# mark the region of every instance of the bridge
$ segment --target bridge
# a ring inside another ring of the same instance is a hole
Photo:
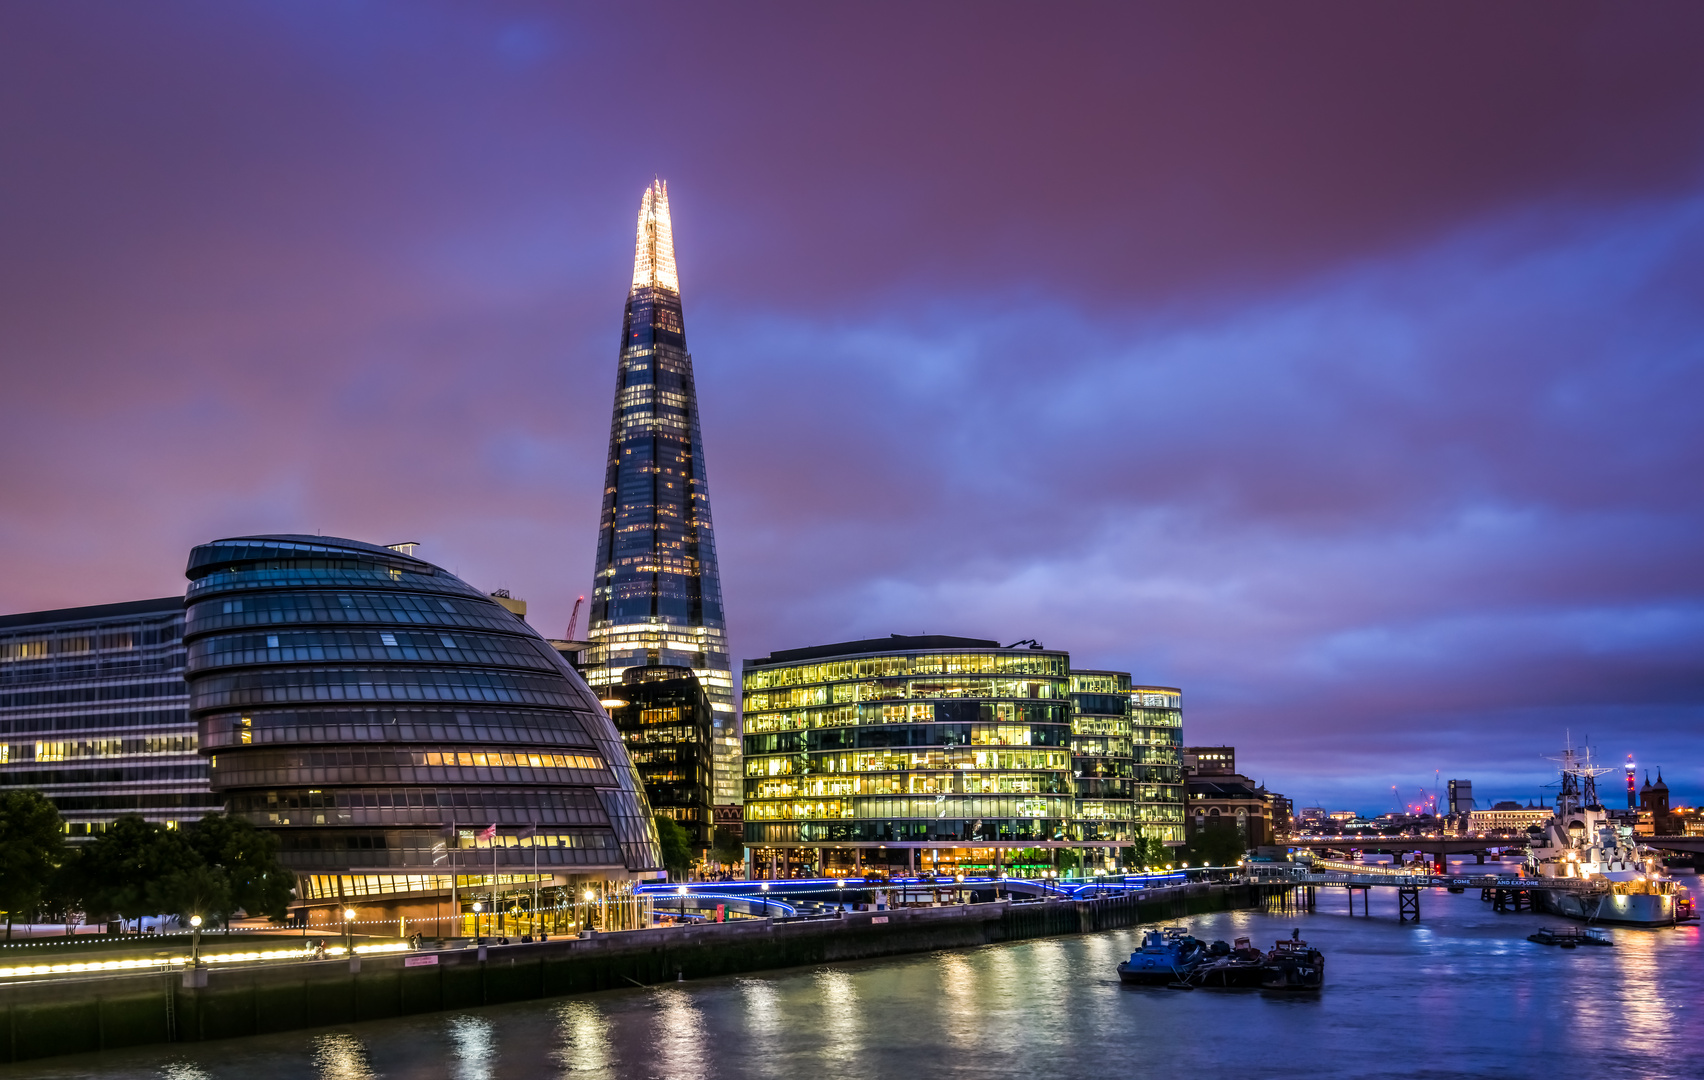
[[[1401,835],[1314,836],[1290,838],[1279,845],[1294,849],[1356,851],[1380,853],[1419,852],[1436,856],[1435,862],[1450,854],[1476,854],[1482,858],[1494,849],[1525,849],[1527,842],[1526,834],[1485,834],[1477,836]],[[1704,854],[1704,836],[1634,836],[1636,842],[1655,848],[1682,853]]]
[[[1251,866],[1251,880],[1288,883],[1298,890],[1305,890],[1300,900],[1302,906],[1313,911],[1317,887],[1342,887],[1348,894],[1351,915],[1354,911],[1354,892],[1362,892],[1363,912],[1367,910],[1368,891],[1378,886],[1398,889],[1399,917],[1403,922],[1420,920],[1419,890],[1440,887],[1456,893],[1476,888],[1496,905],[1495,910],[1523,910],[1534,892],[1564,892],[1592,895],[1608,892],[1607,882],[1572,878],[1535,878],[1504,874],[1481,874],[1417,873],[1315,859],[1309,864]]]

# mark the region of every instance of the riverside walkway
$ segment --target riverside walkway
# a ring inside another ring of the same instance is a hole
[[[627,987],[1097,931],[1211,912],[1256,907],[1283,885],[1241,881],[1223,884],[1191,883],[1125,890],[1087,900],[1058,895],[851,912],[815,918],[746,918],[722,923],[698,922],[528,943],[415,950],[334,960],[235,961],[197,969],[47,971],[0,980],[0,1060],[15,1061],[124,1046],[235,1037]]]

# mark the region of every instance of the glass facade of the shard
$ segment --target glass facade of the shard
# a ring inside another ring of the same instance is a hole
[[[692,359],[687,349],[666,184],[659,181],[645,191],[638,221],[633,279],[625,310],[606,472],[589,628],[590,647],[581,655],[581,670],[593,688],[610,697],[629,668],[662,666],[691,669],[710,700],[714,722],[714,803],[739,802],[738,736]]]

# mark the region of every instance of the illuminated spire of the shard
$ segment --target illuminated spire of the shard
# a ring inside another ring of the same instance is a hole
[[[715,803],[740,801],[733,679],[728,651],[692,360],[687,348],[674,252],[667,185],[658,179],[644,191],[638,219],[632,286],[627,300],[616,383],[588,636],[593,645],[583,653],[582,668],[588,682],[613,699],[629,668],[690,668],[710,700],[715,718]]]
[[[645,190],[638,219],[632,288],[659,287],[679,294],[679,285],[675,262],[667,186],[660,178]]]

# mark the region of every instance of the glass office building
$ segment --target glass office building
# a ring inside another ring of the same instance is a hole
[[[1074,803],[1069,657],[1065,652],[1029,647],[1002,648],[997,641],[941,636],[895,637],[776,652],[744,664],[745,837],[759,875],[786,877],[802,873],[879,868],[891,873],[940,869],[1026,869],[1053,862],[1059,849],[1085,845],[1073,835]]]
[[[1177,688],[1136,684],[1130,688],[1131,722],[1134,762],[1133,819],[1140,834],[1175,846],[1184,843],[1184,783],[1181,759],[1182,735],[1181,691]]]
[[[1069,675],[1073,707],[1071,749],[1077,801],[1073,837],[1083,840],[1132,842],[1135,833],[1135,765],[1129,673],[1107,671],[1072,671]]]
[[[536,888],[542,909],[523,923],[542,926],[550,905],[572,905],[591,887],[603,898],[660,869],[660,854],[649,808],[619,736],[585,684],[557,651],[514,614],[444,570],[402,552],[351,540],[290,535],[240,537],[197,546],[190,556],[185,636],[190,706],[211,771],[212,788],[238,813],[280,836],[282,860],[298,874],[298,898],[311,904],[375,903],[455,933],[475,898],[511,912],[529,907]]]
[[[220,810],[220,801],[210,790],[207,762],[198,754],[197,728],[189,716],[183,639],[184,605],[181,597],[167,598],[0,616],[0,788],[36,788],[55,802],[73,839],[98,833],[120,815],[137,814],[150,821],[175,825]]]
[[[637,770],[653,812],[671,818],[687,831],[695,849],[709,848],[715,826],[712,799],[712,709],[702,686],[689,670],[659,666],[628,668],[622,686],[605,691],[615,696],[604,702]]]
[[[667,188],[659,180],[644,192],[638,220],[633,278],[626,304],[616,384],[588,634],[590,645],[580,655],[580,669],[600,696],[621,683],[628,668],[660,666],[688,668],[704,687],[714,717],[715,799],[717,803],[739,801],[738,735],[692,358],[687,350]]]

